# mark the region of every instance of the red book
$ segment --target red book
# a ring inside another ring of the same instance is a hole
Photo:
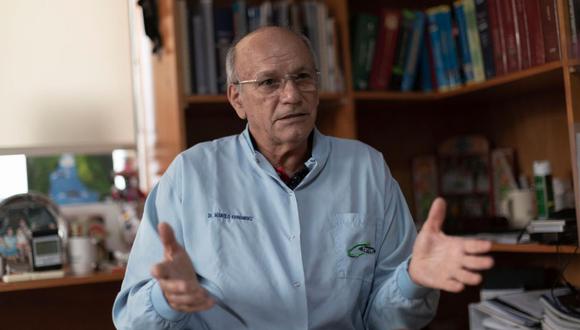
[[[387,9],[382,9],[379,21],[379,31],[376,43],[375,52],[371,69],[371,73],[369,81],[369,87],[373,90],[385,90],[389,88],[393,65],[398,36],[401,23],[401,13],[399,10]]]
[[[521,67],[521,58],[518,53],[519,47],[518,49],[516,38],[516,22],[514,18],[515,12],[512,0],[499,0],[500,8],[500,19],[502,23],[503,35],[505,42],[505,51],[507,58],[507,72],[509,73],[518,71]]]
[[[558,0],[540,0],[542,19],[541,18],[544,35],[544,42],[546,58],[546,62],[556,61],[560,61],[560,46],[558,22],[557,6],[556,1]]]
[[[526,14],[525,5],[529,0],[515,0],[515,13],[516,11],[515,19],[517,23],[517,30],[516,37],[520,55],[521,57],[521,69],[526,69],[531,67],[531,54],[529,28],[529,19]]]
[[[544,36],[541,15],[541,8],[539,0],[525,0],[524,3],[528,25],[531,56],[531,66],[538,66],[546,63],[546,55],[544,43]]]
[[[505,40],[503,34],[502,22],[500,19],[500,13],[499,2],[503,0],[488,0],[489,29],[490,29],[494,55],[494,63],[496,72],[496,76],[500,76],[507,73],[507,55],[505,51]]]

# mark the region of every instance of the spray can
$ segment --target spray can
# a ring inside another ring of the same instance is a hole
[[[555,205],[554,202],[551,167],[550,162],[546,160],[533,161],[534,184],[536,197],[537,213],[539,219],[548,219],[551,213],[553,213]]]

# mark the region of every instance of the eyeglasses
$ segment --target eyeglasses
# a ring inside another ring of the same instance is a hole
[[[266,77],[250,80],[239,81],[233,83],[234,85],[255,84],[257,91],[264,95],[276,95],[284,88],[287,81],[291,80],[299,91],[304,92],[313,92],[317,90],[318,86],[318,77],[320,73],[319,71],[304,71],[296,74],[287,74],[282,77]]]

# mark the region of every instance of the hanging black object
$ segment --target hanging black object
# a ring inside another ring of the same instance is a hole
[[[153,48],[152,52],[156,54],[161,50],[162,46],[162,40],[161,35],[159,29],[159,18],[157,0],[140,0],[136,3],[142,7],[143,16],[144,20],[145,33],[151,40],[153,44]]]

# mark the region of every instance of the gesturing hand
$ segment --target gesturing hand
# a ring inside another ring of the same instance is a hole
[[[441,231],[445,216],[446,204],[442,198],[438,198],[432,203],[428,218],[419,233],[414,245],[412,258],[409,267],[409,275],[414,282],[423,286],[438,289],[454,292],[458,292],[464,289],[465,285],[476,285],[480,283],[482,278],[478,272],[493,267],[493,258],[480,255],[490,251],[491,243],[487,241],[448,236]]]
[[[152,267],[151,272],[152,276],[157,279],[161,289],[166,299],[171,307],[178,311],[185,312],[195,312],[207,310],[214,305],[214,301],[208,294],[204,288],[200,286],[196,273],[190,258],[184,248],[177,243],[172,228],[166,223],[160,223],[158,226],[158,231],[164,250],[164,260]]]

